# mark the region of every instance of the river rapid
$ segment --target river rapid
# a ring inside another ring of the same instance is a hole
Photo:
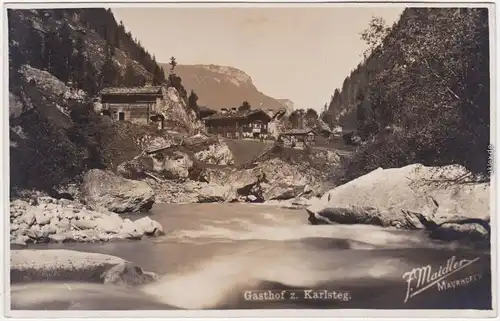
[[[92,244],[48,244],[32,245],[28,248],[60,248],[114,255],[135,263],[144,269],[161,275],[160,281],[141,287],[124,289],[106,285],[77,283],[73,284],[44,283],[40,284],[16,284],[11,287],[12,309],[97,309],[101,310],[140,309],[309,309],[491,309],[490,251],[477,250],[458,245],[430,240],[423,231],[403,231],[363,225],[308,225],[306,211],[285,209],[263,205],[239,204],[157,204],[147,216],[162,223],[166,236],[141,240]],[[429,274],[418,280],[418,275],[427,272],[417,269],[428,265]]]

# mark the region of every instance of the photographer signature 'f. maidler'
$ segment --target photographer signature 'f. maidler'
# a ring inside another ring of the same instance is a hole
[[[431,265],[428,265],[416,268],[403,274],[403,278],[407,283],[407,287],[406,296],[404,302],[406,303],[410,298],[415,296],[430,288],[439,282],[445,279],[449,276],[478,261],[481,258],[477,257],[471,260],[468,259],[464,259],[457,261],[455,256],[453,256],[447,260],[446,265],[442,266],[442,265],[436,270],[432,269]]]

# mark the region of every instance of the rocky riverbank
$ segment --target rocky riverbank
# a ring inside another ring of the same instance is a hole
[[[298,198],[309,198],[323,194],[327,171],[340,163],[340,156],[334,151],[322,150],[310,152],[281,148],[271,145],[262,152],[256,151],[253,158],[249,158],[243,163],[239,160],[239,166],[234,165],[236,157],[225,141],[199,135],[191,137],[182,144],[167,144],[165,148],[156,148],[118,166],[117,174],[127,179],[139,180],[147,183],[155,191],[155,203],[196,203],[219,202],[245,202],[260,203],[270,201],[290,200]],[[230,143],[240,149],[248,146],[243,139]],[[253,144],[248,144],[249,149],[256,148]]]
[[[129,218],[124,219],[118,214],[140,212],[147,212],[155,203],[180,203],[241,202],[262,203],[269,202],[282,204],[286,207],[303,207],[309,204],[309,199],[322,194],[323,174],[306,162],[291,162],[275,157],[261,160],[246,168],[238,168],[226,164],[232,162],[233,157],[227,153],[223,143],[217,141],[214,148],[187,146],[197,152],[190,155],[187,150],[156,154],[147,157],[154,161],[151,168],[142,166],[146,161],[137,158],[127,164],[131,166],[118,166],[117,174],[108,170],[90,169],[83,177],[80,184],[70,186],[62,190],[58,198],[49,197],[45,194],[28,193],[12,201],[10,209],[11,233],[11,244],[23,245],[30,243],[59,242],[98,242],[123,239],[139,239],[144,236],[162,235],[163,230],[160,224],[146,217],[133,222]],[[215,155],[205,153],[202,157],[217,167],[200,166],[199,160],[192,156],[204,151],[213,151]],[[179,153],[183,153],[182,161],[175,160]],[[197,173],[194,179],[189,177],[196,169]],[[162,155],[162,161],[158,164],[158,155]]]
[[[489,246],[490,242],[490,188],[489,183],[469,181],[463,178],[468,177],[466,170],[461,166],[427,167],[417,164],[413,164],[402,168],[378,169],[327,192],[319,199],[312,201],[307,210],[311,224],[367,224],[400,229],[423,229],[428,231],[431,237],[447,241],[462,241],[477,244],[481,246]]]
[[[304,203],[303,199],[309,199],[322,193],[324,188],[321,176],[305,164],[301,166],[290,164],[277,158],[268,160],[257,163],[254,167],[247,169],[235,169],[227,168],[221,169],[207,168],[203,170],[204,181],[188,179],[165,180],[159,181],[152,178],[145,178],[145,182],[152,187],[155,192],[156,203],[206,203],[217,202],[221,203],[238,202],[260,203],[293,200]]]
[[[164,233],[161,225],[157,222],[146,217],[133,221],[127,218],[122,218],[118,214],[106,211],[93,211],[77,201],[72,201],[65,199],[56,199],[46,196],[41,196],[26,200],[17,199],[10,203],[10,244],[23,245],[30,243],[69,242],[97,242],[128,239],[139,239],[145,236],[158,236]]]

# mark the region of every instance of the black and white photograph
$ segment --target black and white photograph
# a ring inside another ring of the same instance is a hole
[[[308,315],[335,316],[355,310],[358,316],[374,317],[381,311],[412,318],[425,311],[451,317],[462,314],[492,316],[497,314],[496,227],[494,185],[495,45],[495,5],[486,3],[235,3],[4,3],[4,106],[4,147],[5,249],[5,308],[8,316],[56,316],[59,311],[92,316],[146,316],[146,310],[164,316],[256,315]]]

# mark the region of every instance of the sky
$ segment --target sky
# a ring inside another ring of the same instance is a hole
[[[326,7],[322,6],[274,7],[201,7],[181,8],[176,7],[150,8],[116,8],[112,9],[117,21],[123,21],[124,25],[159,62],[168,62],[170,57],[174,56],[179,64],[210,64],[230,66],[240,69],[249,75],[259,91],[274,98],[286,98],[292,100],[295,108],[313,108],[320,111],[330,98],[336,88],[340,88],[344,80],[362,59],[362,54],[368,47],[360,38],[360,32],[367,28],[372,16],[382,16],[390,26],[397,21],[404,8],[391,6],[383,7]]]

